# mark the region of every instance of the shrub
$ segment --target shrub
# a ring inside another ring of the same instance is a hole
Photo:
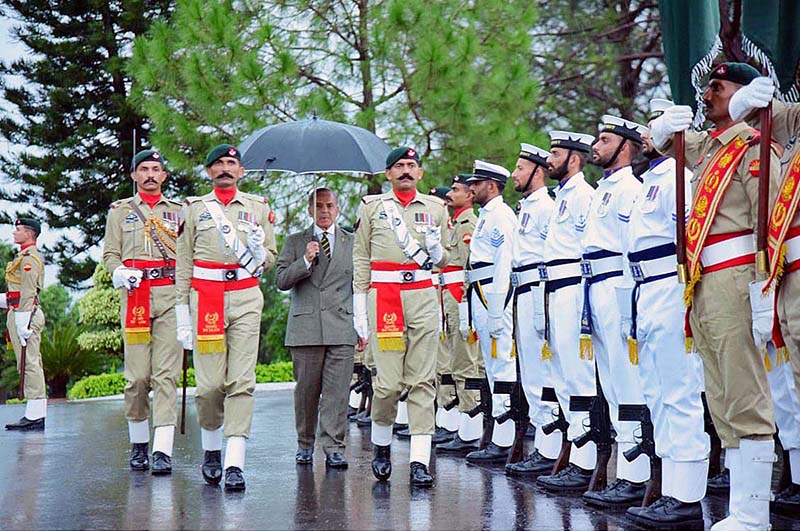
[[[256,383],[281,382],[289,382],[294,381],[291,361],[283,361],[269,364],[260,364],[256,366]]]

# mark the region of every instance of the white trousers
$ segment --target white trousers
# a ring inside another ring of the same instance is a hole
[[[768,355],[770,359],[769,369],[767,375],[774,407],[776,425],[778,429],[778,436],[784,450],[795,450],[800,449],[800,400],[794,382],[791,364],[782,360],[778,360],[774,347],[770,341],[768,345]],[[793,475],[798,475],[793,469]]]
[[[471,296],[472,326],[478,336],[479,343],[484,361],[486,373],[492,392],[497,381],[512,383],[516,381],[516,361],[511,357],[512,335],[512,306],[510,302],[505,308],[504,317],[504,326],[499,338],[495,340],[495,353],[496,357],[492,357],[492,344],[493,340],[490,336],[488,326],[488,311],[483,305],[476,290],[473,290]],[[496,418],[500,416],[510,408],[510,395],[492,393],[492,415]]]
[[[544,313],[543,286],[538,286],[517,296],[516,335],[516,348],[520,366],[520,371],[523,388],[528,403],[531,422],[537,428],[553,421],[552,404],[541,402],[541,395],[543,386],[554,387],[554,383],[550,368],[553,364],[549,361],[542,360],[541,352],[544,339]]]

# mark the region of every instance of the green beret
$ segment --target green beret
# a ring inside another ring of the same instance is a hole
[[[470,173],[462,173],[455,175],[453,178],[453,184],[462,184],[466,186],[468,186],[467,181],[469,178],[474,177],[474,174]]]
[[[759,71],[749,64],[737,62],[729,62],[718,65],[710,74],[709,79],[715,79],[724,80],[743,85],[747,85],[754,79],[760,76]]]
[[[19,217],[15,222],[15,226],[21,226],[29,228],[33,230],[38,236],[41,232],[41,225],[36,219],[29,217]]]
[[[386,159],[386,169],[390,168],[401,159],[411,159],[415,161],[419,164],[420,162],[420,158],[418,152],[413,148],[405,146],[400,146],[391,150]]]
[[[446,199],[446,197],[447,193],[452,189],[448,187],[435,187],[430,191],[430,195],[433,195],[440,198],[441,199]]]
[[[131,172],[135,171],[139,164],[143,162],[150,161],[157,162],[161,164],[163,169],[165,163],[162,156],[157,150],[153,149],[147,149],[139,152],[134,156],[131,167]]]
[[[241,155],[239,151],[235,146],[227,144],[222,144],[213,148],[208,154],[204,162],[205,167],[210,167],[214,162],[223,157],[233,157],[240,161],[241,161]]]

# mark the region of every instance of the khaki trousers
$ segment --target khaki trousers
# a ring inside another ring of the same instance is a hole
[[[263,296],[258,285],[246,289],[224,292],[224,318],[226,353],[198,354],[196,347],[198,293],[193,288],[190,295],[190,306],[195,339],[195,351],[194,362],[196,373],[197,389],[195,398],[200,426],[207,430],[215,430],[224,424],[225,437],[238,436],[249,437],[254,404],[255,372],[260,334],[260,322],[263,303]]]
[[[332,346],[312,346],[290,347],[293,363],[293,372],[296,383],[294,390],[294,408],[298,447],[303,448],[314,448],[316,431],[326,454],[333,452],[343,452],[345,447],[345,436],[348,424],[347,417],[347,408],[349,393],[349,386],[353,370],[354,347],[350,345],[336,345]]]
[[[46,399],[46,385],[43,370],[42,358],[40,349],[42,332],[45,324],[44,312],[37,306],[30,325],[32,333],[26,342],[25,371],[25,382],[23,393],[25,400]],[[17,372],[21,370],[22,348],[16,327],[15,311],[9,310],[7,314],[7,327],[17,363]]]
[[[754,265],[743,265],[705,274],[696,285],[690,319],[695,346],[703,361],[707,399],[713,422],[725,448],[738,448],[740,438],[763,440],[771,439],[775,429],[773,408],[763,356],[755,346],[752,334],[752,320],[749,299],[749,283],[754,277]]]
[[[459,322],[458,303],[449,290],[445,290],[443,297],[446,321],[447,340],[451,357],[450,371],[456,383],[456,392],[459,399],[458,411],[463,412],[468,412],[476,407],[479,402],[480,392],[476,390],[465,390],[465,379],[485,378],[484,362],[478,342],[470,344],[462,338],[459,329]]]
[[[795,387],[800,394],[800,272],[795,271],[787,274],[783,277],[777,298],[777,314],[783,336],[791,361]]]
[[[437,407],[441,408],[455,399],[456,393],[456,386],[441,383],[445,374],[451,374],[452,353],[449,335],[452,331],[447,320],[447,315],[443,313],[443,304],[438,304],[437,309],[441,329],[439,333],[439,340],[436,358],[436,378],[435,382]],[[437,287],[437,299],[442,302],[442,289]]]
[[[124,372],[127,383],[124,392],[125,414],[127,420],[137,422],[149,420],[150,414],[149,390],[153,390],[153,427],[176,425],[177,419],[177,387],[182,366],[182,350],[176,338],[175,295],[175,286],[156,286],[151,288],[150,302],[151,306],[151,342],[147,344],[124,345]],[[123,329],[127,307],[127,291],[121,288],[121,317]]]
[[[372,420],[378,424],[385,426],[393,426],[397,413],[397,404],[401,393],[405,388],[409,389],[407,403],[410,435],[430,434],[434,432],[434,413],[436,356],[439,341],[436,290],[431,287],[417,290],[405,290],[401,292],[402,309],[405,325],[403,340],[406,347],[405,351],[382,351],[377,347],[376,324],[376,291],[371,289],[368,296],[371,339],[374,364],[377,373],[373,380],[373,391]]]

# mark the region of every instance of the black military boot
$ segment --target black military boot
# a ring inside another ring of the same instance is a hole
[[[171,458],[164,453],[159,451],[155,451],[152,456],[152,460],[151,475],[168,475],[172,473]]]
[[[544,474],[549,474],[552,470],[555,463],[555,459],[549,459],[540,454],[537,449],[522,461],[505,465],[505,473],[510,476],[532,476]]]
[[[419,462],[410,462],[410,483],[412,486],[423,487],[431,487],[433,484],[433,478],[429,473],[426,465]]]
[[[584,491],[588,488],[592,475],[592,470],[586,470],[570,462],[569,465],[554,475],[542,475],[537,478],[537,484],[541,486],[550,492],[560,493],[561,492],[569,492]]]
[[[45,429],[45,418],[43,417],[39,419],[33,420],[28,419],[27,417],[22,417],[18,422],[14,423],[6,424],[4,428],[8,430],[27,431],[41,431]]]
[[[211,485],[218,485],[220,482],[222,477],[221,458],[221,452],[220,450],[213,451],[204,451],[204,462],[202,466],[202,474],[205,481]]]
[[[242,470],[234,465],[225,469],[225,481],[224,486],[225,490],[230,492],[235,491],[241,491],[245,490],[245,482]]]
[[[394,434],[400,439],[409,440],[411,437],[410,431],[407,425],[402,425],[394,424]],[[397,426],[407,426],[398,430]]]
[[[510,447],[501,447],[492,442],[490,442],[488,446],[482,450],[474,451],[466,455],[466,460],[471,463],[505,463],[508,458]]]
[[[133,443],[131,449],[129,465],[132,470],[137,470],[144,471],[149,469],[148,443]]]
[[[788,516],[800,514],[800,485],[792,483],[785,489],[776,495],[774,500],[771,504],[771,510],[780,514],[784,514]]]
[[[728,469],[723,469],[721,473],[715,475],[709,478],[707,484],[707,490],[713,492],[717,493],[724,492],[728,491],[730,487],[730,473]]]
[[[391,475],[392,470],[391,459],[391,446],[389,445],[383,446],[375,445],[374,450],[374,458],[372,462],[372,469],[375,476],[379,481],[387,481]]]
[[[477,439],[473,441],[463,441],[457,434],[451,441],[445,444],[440,444],[435,447],[436,454],[464,456],[472,452],[479,450],[479,440]]]
[[[645,493],[646,487],[646,483],[637,483],[622,479],[617,479],[601,491],[595,491],[585,492],[583,495],[584,502],[591,506],[608,508],[619,507],[628,507],[641,504]]]
[[[356,416],[355,421],[359,427],[370,427],[372,422],[370,414],[366,410]]]
[[[432,437],[432,441],[431,441],[433,445],[443,444],[452,441],[456,435],[457,431],[450,431],[442,427],[436,427],[435,432]]]
[[[700,502],[687,503],[670,496],[663,496],[647,507],[631,507],[627,509],[626,517],[641,526],[656,529],[703,529],[703,514]]]

